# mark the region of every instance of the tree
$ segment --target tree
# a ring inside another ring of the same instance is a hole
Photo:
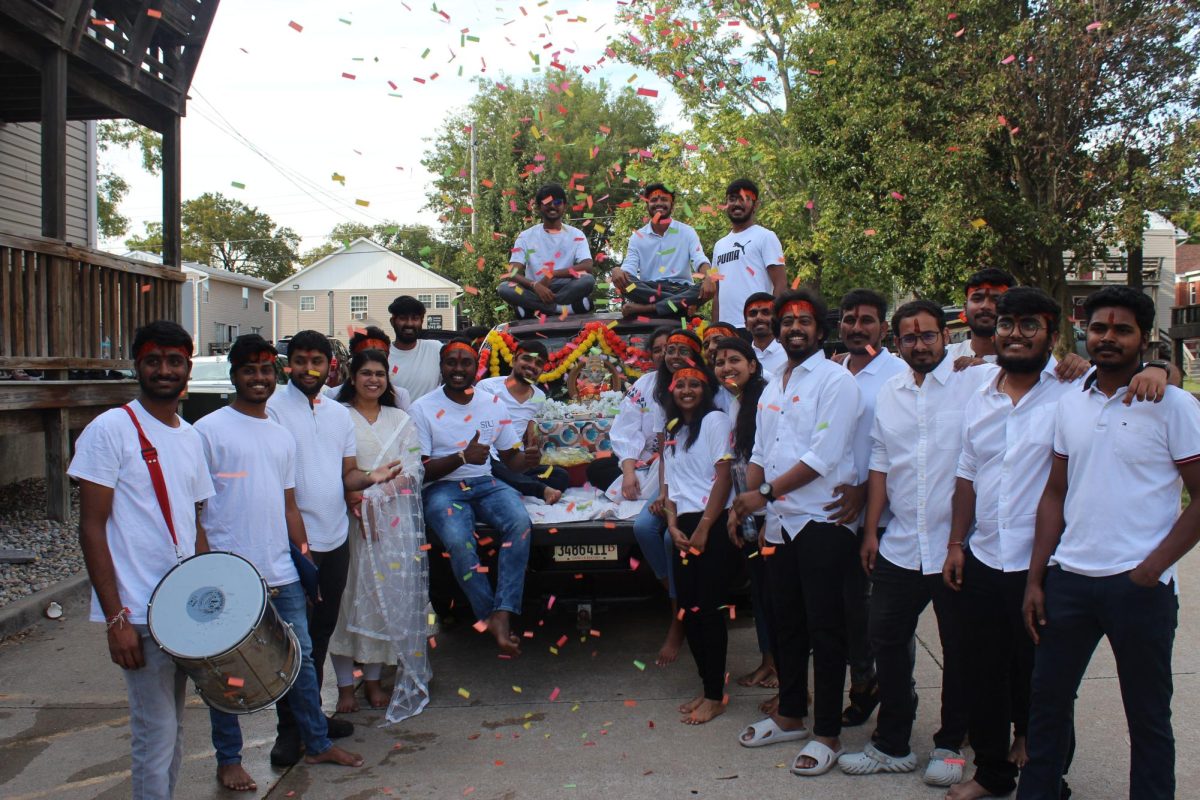
[[[301,266],[307,266],[342,249],[359,237],[367,238],[435,272],[442,273],[451,254],[451,248],[439,239],[430,227],[418,224],[402,225],[390,220],[373,226],[354,222],[345,222],[337,224],[330,233],[328,241],[304,253],[300,259]]]
[[[96,126],[96,141],[98,154],[102,156],[112,150],[136,147],[140,151],[142,167],[148,173],[156,176],[161,172],[162,158],[161,139],[160,135],[129,120],[102,120]],[[104,159],[100,157],[97,175],[97,221],[99,236],[107,238],[121,236],[128,232],[129,220],[118,212],[119,205],[129,192],[128,182]]]
[[[215,193],[207,193],[183,202],[181,211],[182,259],[258,277],[276,283],[293,273],[301,238],[289,228],[277,226],[270,216],[237,200]],[[146,236],[127,239],[126,244],[130,249],[162,252],[162,227],[160,223],[146,223]]]
[[[453,251],[444,268],[445,275],[468,288],[463,300],[464,310],[476,324],[507,319],[507,312],[494,290],[507,268],[516,234],[536,221],[530,202],[539,184],[558,181],[565,187],[572,213],[567,221],[583,230],[602,274],[617,208],[631,205],[639,190],[625,167],[654,156],[649,149],[660,135],[654,107],[630,87],[614,90],[604,81],[588,82],[578,72],[554,69],[540,80],[513,85],[502,75],[499,82],[479,81],[477,94],[466,108],[444,121],[422,163],[435,177],[428,193],[428,208],[439,212],[443,237]],[[470,181],[472,128],[475,132],[477,195],[472,195]],[[471,218],[475,219],[476,233],[471,233]]]

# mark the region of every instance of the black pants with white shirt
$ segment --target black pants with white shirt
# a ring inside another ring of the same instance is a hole
[[[845,578],[857,557],[856,538],[851,530],[841,525],[812,521],[793,536],[788,530],[783,531],[784,540],[766,560],[775,619],[777,669],[780,682],[779,715],[798,718],[807,716],[807,678],[810,647],[812,652],[814,680],[814,735],[832,737],[840,736],[843,692],[847,667],[847,640],[844,602]]]
[[[910,741],[915,714],[913,687],[913,662],[911,644],[921,612],[932,602],[937,620],[943,655],[940,729],[933,735],[935,747],[957,751],[961,749],[967,732],[967,717],[963,644],[963,602],[960,594],[945,586],[941,573],[926,575],[920,571],[902,568],[877,555],[872,581],[868,626],[870,643],[875,658],[880,697],[875,746],[888,755],[902,758],[911,752]]]
[[[674,571],[677,595],[687,640],[701,678],[705,699],[719,701],[723,700],[728,636],[727,611],[721,608],[726,602],[730,584],[740,565],[736,550],[728,537],[726,512],[722,511],[711,527],[704,551],[699,556],[687,552],[681,557],[676,549]],[[680,530],[690,537],[700,522],[702,513],[684,513],[676,518]]]

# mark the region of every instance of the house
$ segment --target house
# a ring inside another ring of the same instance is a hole
[[[264,297],[274,305],[273,328],[275,340],[311,328],[345,340],[349,329],[374,325],[390,332],[388,306],[397,295],[412,295],[425,304],[427,311],[425,322],[427,329],[458,329],[456,300],[463,290],[459,285],[369,239],[360,237],[339,251],[317,261],[268,289]]]
[[[25,236],[41,235],[41,143],[42,127],[40,122],[10,123],[0,121],[0,231]],[[68,121],[66,125],[66,233],[65,240],[81,246],[95,247],[97,243],[96,192],[96,121]]]
[[[1176,253],[1176,266],[1175,307],[1200,305],[1200,244],[1183,244],[1178,247]]]
[[[232,342],[241,334],[258,333],[266,337],[271,337],[271,308],[263,293],[271,287],[270,281],[224,269],[206,266],[193,262],[184,262],[182,268],[187,281],[181,285],[181,325],[192,334],[196,355],[215,355],[227,353]]]

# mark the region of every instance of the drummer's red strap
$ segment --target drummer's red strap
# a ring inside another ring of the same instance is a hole
[[[136,429],[141,449],[141,455],[147,466],[155,494],[172,540],[178,551],[178,542],[174,528],[169,498],[163,473],[158,460],[157,450],[147,438],[134,412],[129,405],[121,406],[129,416]]]

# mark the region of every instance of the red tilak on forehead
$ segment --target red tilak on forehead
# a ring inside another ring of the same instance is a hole
[[[1010,287],[1002,285],[996,285],[986,282],[972,286],[968,286],[966,294],[969,295],[978,290],[987,290],[995,294],[1004,294]]]
[[[790,314],[797,316],[802,313],[806,313],[815,316],[815,310],[812,304],[806,301],[801,300],[787,303],[780,311],[779,316],[781,317],[785,315]]]
[[[919,315],[912,317],[914,325],[915,333],[920,334],[922,332],[919,320]]]
[[[746,308],[746,313],[758,309],[764,309],[771,310],[773,307],[773,302],[766,300],[759,300],[749,304]]]
[[[177,346],[170,346],[164,345],[151,341],[144,344],[135,355],[135,361],[140,360],[156,349],[161,349],[165,354],[176,353],[181,355],[185,358],[190,358],[191,352],[185,348]]]
[[[375,349],[384,351],[388,350],[389,346],[385,341],[377,338],[370,338],[360,341],[355,347],[354,352],[357,353],[369,349]]]
[[[1115,323],[1115,311],[1110,308],[1108,315],[1108,325],[1112,327]]]
[[[453,342],[445,346],[444,353],[448,354],[453,351],[458,350],[462,350],[471,354],[471,357],[478,358],[478,353],[469,345],[462,342]]]

